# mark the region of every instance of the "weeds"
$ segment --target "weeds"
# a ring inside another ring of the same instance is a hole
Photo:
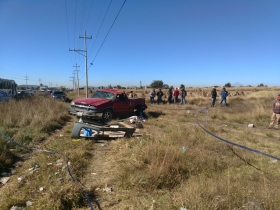
[[[14,189],[0,190],[0,209],[7,209],[16,204],[24,206],[27,200],[33,200],[33,209],[88,209],[88,205],[79,186],[75,184],[67,172],[65,156],[67,157],[74,177],[81,182],[93,202],[96,198],[97,194],[103,209],[178,209],[182,207],[189,209],[238,209],[255,207],[259,209],[277,209],[280,204],[279,193],[280,193],[278,165],[269,158],[236,146],[241,145],[279,157],[280,153],[279,141],[274,140],[277,135],[277,130],[266,130],[271,114],[271,106],[276,94],[280,89],[272,89],[228,88],[231,95],[228,99],[231,106],[227,107],[216,107],[209,109],[209,121],[205,120],[205,112],[198,113],[197,108],[204,108],[209,105],[211,99],[208,94],[211,89],[189,90],[186,106],[178,106],[173,104],[151,105],[145,112],[148,119],[144,124],[141,137],[128,139],[124,138],[109,142],[104,147],[85,140],[74,143],[70,141],[71,127],[62,127],[69,118],[64,112],[66,105],[60,102],[48,101],[47,97],[39,100],[34,98],[32,102],[24,101],[20,104],[13,102],[7,107],[0,103],[1,108],[5,111],[0,114],[0,131],[20,142],[27,145],[35,145],[43,149],[60,152],[58,154],[39,153],[33,152],[32,156],[22,167],[17,169],[19,174],[23,174],[23,181],[11,180]],[[0,137],[0,169],[9,169],[17,158],[9,149],[16,148]],[[106,194],[97,189],[108,184],[114,185],[114,192]],[[149,91],[137,90],[136,93],[149,99]],[[231,141],[236,145],[229,145],[214,136]],[[97,158],[102,158],[101,165],[91,165]],[[40,164],[39,168],[30,173],[28,169],[33,168],[35,164]],[[53,131],[60,128],[64,130],[62,136]],[[198,126],[197,122],[213,135],[209,135]],[[252,128],[248,128],[246,123],[252,123],[258,126]],[[109,170],[106,174],[102,174],[101,168]],[[44,192],[39,191],[39,187],[44,187]],[[56,164],[59,159],[63,160],[61,164]],[[186,114],[185,109],[192,110]],[[89,173],[98,172],[94,176]],[[27,110],[25,115],[23,109]]]

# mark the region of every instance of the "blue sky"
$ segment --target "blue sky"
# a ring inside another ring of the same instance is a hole
[[[148,85],[155,80],[161,80],[166,84],[176,86],[183,84],[188,87],[200,87],[238,83],[244,85],[257,85],[261,83],[271,86],[279,86],[280,58],[280,0],[126,0],[76,0],[0,0],[0,77],[15,80],[19,85],[27,83],[33,85],[38,85],[40,80],[45,85],[72,87],[71,79],[76,63],[79,67],[80,86],[85,86],[85,57],[79,53],[68,50],[73,49],[84,50],[84,38],[84,30],[88,38],[92,35],[92,39],[87,39],[88,65],[88,85],[93,86],[103,86],[112,85],[131,86]]]

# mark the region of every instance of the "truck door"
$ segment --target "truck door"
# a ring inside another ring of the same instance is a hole
[[[122,94],[118,94],[120,95],[117,95],[116,100],[114,106],[114,110],[115,114],[126,113],[130,112],[129,107],[129,101],[126,96],[127,95]]]

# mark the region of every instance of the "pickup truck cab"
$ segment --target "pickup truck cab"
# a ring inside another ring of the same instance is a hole
[[[97,91],[89,98],[85,98],[73,100],[71,103],[71,108],[67,111],[71,114],[75,115],[84,119],[93,120],[102,120],[103,124],[109,121],[114,117],[121,114],[127,114],[132,113],[136,110],[140,115],[147,107],[144,98],[128,98],[126,94],[119,90],[113,89],[102,89]]]

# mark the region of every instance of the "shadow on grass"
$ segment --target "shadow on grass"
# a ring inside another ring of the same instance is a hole
[[[161,111],[150,111],[147,113],[143,113],[143,117],[148,119],[149,117],[156,118],[157,118],[162,115],[166,115]]]

